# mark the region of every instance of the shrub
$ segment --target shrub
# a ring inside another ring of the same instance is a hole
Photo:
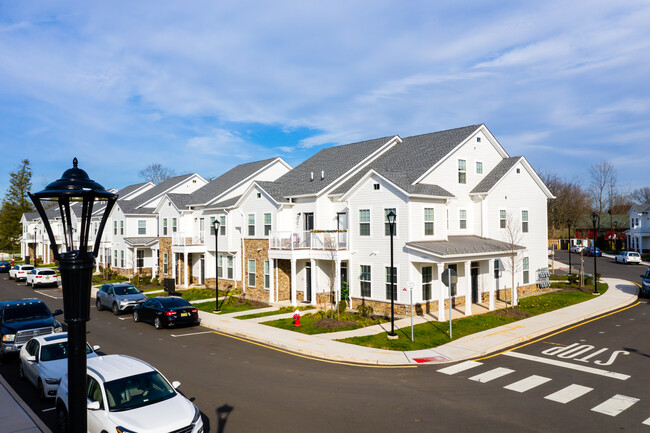
[[[157,277],[151,280],[151,284],[156,285],[160,285],[160,283]]]
[[[346,312],[347,308],[347,302],[344,300],[339,301],[338,310],[340,314],[344,314]]]
[[[578,280],[579,276],[576,274],[569,274],[568,276],[568,280],[570,284],[576,284]]]
[[[315,320],[315,321],[318,320],[322,319],[326,317],[326,312],[322,310],[320,310],[314,314]]]
[[[134,286],[139,287],[140,285],[140,276],[137,274],[132,277],[131,282]]]
[[[364,317],[368,317],[372,315],[373,313],[373,309],[370,305],[361,304],[357,307],[357,311]]]
[[[143,285],[147,285],[151,284],[151,278],[147,276],[146,276],[141,279],[141,284]]]

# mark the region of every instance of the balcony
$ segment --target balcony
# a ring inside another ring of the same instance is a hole
[[[196,233],[192,233],[178,232],[172,233],[172,246],[201,246],[205,245],[205,231]]]
[[[291,232],[271,232],[269,249],[273,250],[306,250],[329,251],[347,250],[348,246],[348,234],[347,230],[312,230],[314,231]]]

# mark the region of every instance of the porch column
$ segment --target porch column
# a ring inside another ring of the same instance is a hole
[[[171,255],[172,261],[171,266],[172,264],[172,277],[176,282],[176,256],[177,254],[172,252]]]
[[[184,278],[185,288],[189,288],[189,276],[188,257],[188,253],[184,251],[184,264],[183,262]]]
[[[156,278],[158,266],[158,250],[154,249],[151,249],[152,253],[152,259],[153,263],[152,266],[152,279]]]
[[[442,280],[445,269],[443,263],[439,263],[437,266],[438,273],[438,277],[437,281],[439,297],[438,304],[438,321],[445,321],[444,295],[445,291],[447,288],[444,284]]]
[[[134,276],[137,272],[137,247],[134,247],[133,250],[133,270]]]
[[[317,284],[318,279],[316,277],[317,274],[316,269],[316,260],[314,259],[310,259],[311,275],[311,287],[309,288],[311,291],[311,302],[312,306],[317,304],[316,299],[316,294],[318,291],[318,282]]]
[[[468,316],[472,314],[471,305],[472,307],[472,298],[471,275],[471,261],[464,261],[465,283],[465,291],[466,289],[465,298],[465,315]]]
[[[487,278],[489,286],[489,310],[492,311],[495,309],[495,286],[496,282],[494,276],[494,260],[488,260],[488,278]]]
[[[335,258],[335,270],[334,285],[334,289],[337,294],[336,298],[337,304],[341,301],[341,279],[340,268],[341,262],[338,256],[338,254]]]
[[[274,302],[275,300],[275,288],[274,267],[274,259],[270,259],[268,260],[269,264],[269,280],[270,278],[269,285],[269,303]]]
[[[297,270],[297,262],[295,258],[291,258],[291,305],[293,306],[297,306],[297,278],[296,274]]]
[[[275,286],[275,302],[278,302],[279,300],[279,266],[275,266],[275,278],[274,282]],[[274,259],[275,264],[277,265],[277,259]]]

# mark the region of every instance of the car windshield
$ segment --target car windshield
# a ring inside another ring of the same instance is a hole
[[[59,342],[42,346],[41,350],[40,361],[50,361],[67,358],[68,354],[68,342],[66,341]],[[92,348],[87,343],[86,348],[86,353],[89,354],[93,352]]]
[[[128,295],[137,294],[140,292],[139,291],[136,287],[132,286],[115,286],[114,289],[115,294],[120,295]]]
[[[45,304],[40,303],[38,304],[22,305],[5,309],[3,313],[3,320],[8,321],[32,319],[38,318],[51,317],[51,313]]]
[[[164,308],[172,308],[190,306],[192,305],[186,300],[182,298],[175,297],[171,297],[169,298],[160,298],[159,300]]]
[[[156,403],[171,398],[177,393],[158,371],[152,371],[150,372],[106,382],[105,386],[108,402],[109,411],[124,411]]]

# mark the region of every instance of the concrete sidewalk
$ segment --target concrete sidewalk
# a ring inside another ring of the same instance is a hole
[[[333,339],[373,333],[386,332],[387,325],[376,325],[375,329],[363,328],[358,330],[320,335],[308,335],[264,325],[255,321],[237,319],[232,315],[217,315],[200,311],[203,326],[225,334],[243,338],[291,352],[323,359],[353,363],[377,365],[402,365],[424,363],[452,362],[480,357],[530,340],[542,335],[599,315],[624,307],[636,301],[638,288],[634,285],[620,279],[604,278],[610,287],[607,292],[588,301],[562,309],[518,321],[511,324],[470,335],[435,348],[416,351],[394,351],[370,348],[344,343]],[[396,322],[396,327],[410,327],[410,317]],[[419,323],[433,319],[426,317],[418,317]],[[275,316],[270,316],[267,320],[274,320]]]
[[[5,433],[52,433],[51,431],[22,400],[8,384],[2,376],[0,376],[0,432]]]

